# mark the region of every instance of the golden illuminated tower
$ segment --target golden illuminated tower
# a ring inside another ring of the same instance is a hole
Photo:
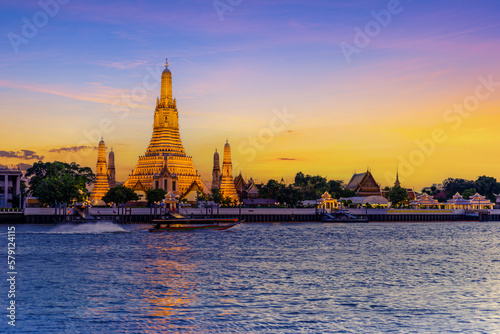
[[[111,150],[108,156],[108,177],[109,187],[112,188],[116,186],[116,181],[115,177],[116,173],[115,168],[115,158],[113,150],[113,148],[111,148]]]
[[[96,168],[96,178],[91,195],[90,194],[89,200],[95,205],[104,203],[101,200],[108,191],[109,189],[108,176],[106,163],[105,148],[105,144],[102,137],[98,147],[98,158]]]
[[[219,154],[216,149],[214,156],[214,162],[212,176],[212,184],[211,189],[216,188],[220,189],[221,181],[221,174],[220,165]]]
[[[130,187],[137,191],[142,190],[142,191],[153,188],[160,188],[173,193],[181,197],[193,186],[197,185],[199,189],[206,189],[203,185],[200,177],[194,167],[191,157],[186,155],[185,151],[182,144],[179,131],[178,114],[176,104],[176,100],[172,98],[172,75],[168,67],[168,60],[166,66],[162,74],[161,83],[161,92],[160,97],[157,101],[154,116],[154,120],[152,137],[149,145],[144,155],[139,157],[138,163],[126,182],[125,186]]]
[[[236,190],[232,173],[231,151],[230,146],[226,139],[226,143],[224,147],[224,155],[222,169],[222,175],[220,188],[221,192],[224,197],[229,196],[233,200],[238,200],[238,195]]]

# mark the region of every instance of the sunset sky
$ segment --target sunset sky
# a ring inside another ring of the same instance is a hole
[[[363,172],[369,167],[381,186],[392,185],[398,164],[402,185],[418,190],[449,177],[475,179],[482,174],[500,179],[500,3],[494,0],[473,2],[462,0],[320,1],[204,0],[160,1],[40,0],[26,0],[3,2],[0,14],[0,108],[1,112],[0,165],[31,164],[39,160],[75,162],[95,169],[98,140],[103,136],[107,147],[115,150],[118,181],[124,181],[148,146],[151,137],[155,102],[160,93],[159,80],[167,57],[173,77],[173,93],[177,100],[183,144],[205,182],[210,185],[213,153],[216,148],[222,153],[226,137],[231,145],[235,172],[265,182],[270,178],[284,179],[290,184],[298,171],[348,181],[354,172]]]

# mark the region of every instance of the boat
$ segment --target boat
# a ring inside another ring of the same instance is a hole
[[[237,218],[186,218],[177,214],[170,214],[171,218],[163,219],[153,220],[153,227],[148,230],[151,232],[177,231],[196,230],[225,230],[233,227],[243,222],[244,221]]]
[[[339,210],[331,213],[324,212],[322,222],[335,223],[367,223],[370,221],[366,218],[362,218],[348,213],[344,211]]]

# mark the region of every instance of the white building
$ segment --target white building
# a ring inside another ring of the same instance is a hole
[[[20,184],[22,173],[19,169],[0,168],[0,208],[5,208],[20,207],[20,204],[13,201],[16,196],[20,197],[21,190],[20,188]]]

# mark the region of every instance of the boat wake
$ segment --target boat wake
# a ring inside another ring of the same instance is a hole
[[[58,226],[48,231],[48,233],[61,234],[89,234],[112,233],[124,233],[129,232],[119,225],[114,223],[108,222],[100,222],[98,223],[70,224]]]

